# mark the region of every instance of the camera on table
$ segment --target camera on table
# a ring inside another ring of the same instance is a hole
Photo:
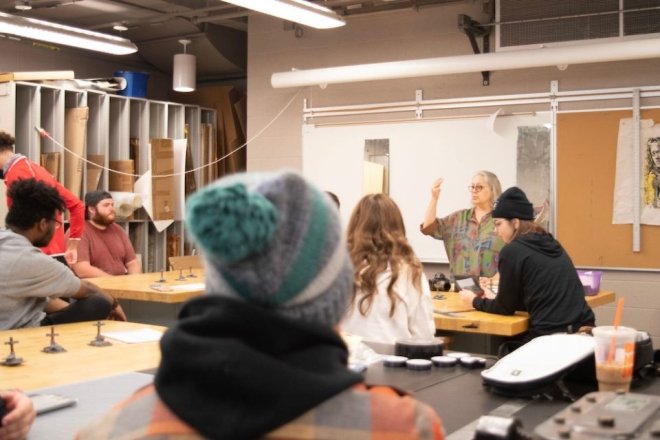
[[[431,291],[442,291],[446,292],[450,291],[451,287],[451,281],[446,277],[444,273],[435,273],[433,277],[429,280],[429,284]]]

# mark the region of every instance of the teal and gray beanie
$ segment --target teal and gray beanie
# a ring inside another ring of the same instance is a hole
[[[250,173],[237,174],[221,179],[197,192],[187,200],[186,223],[195,240],[202,247],[206,271],[206,288],[208,293],[235,297],[292,318],[329,326],[335,326],[343,316],[353,287],[353,269],[342,234],[338,211],[328,196],[294,172]]]

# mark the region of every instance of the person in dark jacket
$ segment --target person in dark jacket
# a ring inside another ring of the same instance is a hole
[[[595,325],[595,316],[585,300],[583,287],[576,270],[569,256],[558,241],[542,227],[534,222],[533,207],[522,190],[514,186],[505,191],[498,200],[493,211],[493,216],[497,233],[506,244],[501,251],[498,266],[500,277],[498,295],[485,287],[483,296],[478,296],[468,290],[460,291],[463,301],[478,310],[494,314],[511,315],[516,311],[528,311],[530,318],[529,331],[521,338],[526,341],[538,336],[561,332],[575,333],[582,327]]]

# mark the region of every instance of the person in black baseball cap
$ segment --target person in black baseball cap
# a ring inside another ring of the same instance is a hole
[[[111,193],[99,190],[88,192],[85,196],[86,218],[85,228],[78,249],[78,261],[71,267],[79,278],[91,278],[112,275],[136,274],[142,272],[141,264],[138,258],[125,230],[115,222],[116,218],[115,206]]]
[[[493,215],[497,234],[506,243],[501,252],[498,266],[500,275],[499,287],[497,295],[487,288],[483,297],[476,296],[473,292],[465,290],[460,292],[464,302],[479,310],[495,314],[510,315],[519,310],[530,312],[530,329],[521,339],[527,341],[537,336],[561,332],[576,332],[582,327],[590,327],[595,325],[595,318],[584,297],[585,292],[576,270],[569,256],[557,240],[541,226],[534,222],[534,211],[532,205],[523,191],[517,187],[512,187],[503,192],[495,204]]]

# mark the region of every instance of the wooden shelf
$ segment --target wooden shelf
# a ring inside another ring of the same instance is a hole
[[[136,139],[139,146],[136,174],[141,175],[149,169],[150,157],[150,139],[157,138],[182,139],[188,131],[194,168],[202,166],[202,158],[214,157],[207,152],[202,152],[201,124],[212,124],[215,131],[217,115],[215,110],[192,105],[125,97],[97,91],[78,90],[27,82],[10,82],[3,85],[4,94],[0,95],[1,128],[14,134],[16,141],[16,151],[39,163],[41,152],[61,152],[59,180],[63,183],[65,173],[64,150],[59,144],[64,144],[65,109],[76,107],[89,107],[86,137],[85,155],[103,155],[103,166],[107,169],[111,160],[130,160],[130,139]],[[136,229],[131,233],[136,252],[142,256],[143,271],[156,271],[166,267],[168,233],[177,235],[179,242],[177,248],[180,256],[186,246],[186,236],[181,218],[177,218],[172,226],[160,233],[148,225],[152,222],[140,211],[138,218],[120,222],[127,229]],[[34,127],[40,127],[46,130],[58,143],[41,138]],[[99,187],[109,190],[108,172],[102,171]],[[196,188],[201,187],[203,173],[195,171]],[[83,189],[79,195],[83,199],[87,172],[84,166],[83,175]]]

